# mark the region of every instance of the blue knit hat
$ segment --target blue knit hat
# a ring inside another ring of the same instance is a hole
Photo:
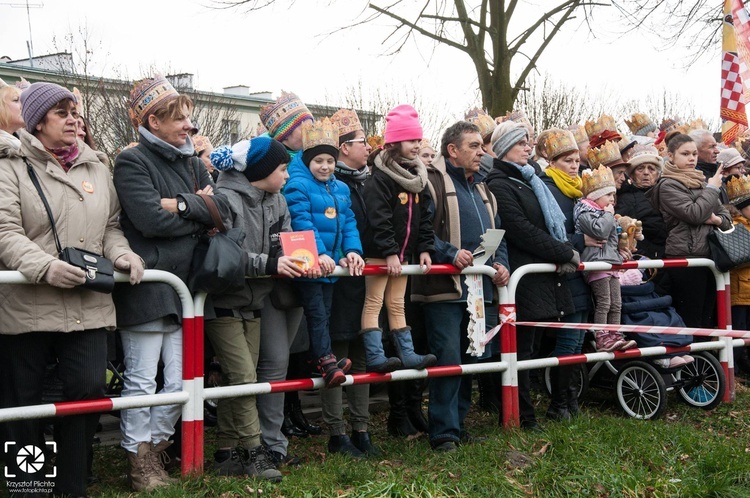
[[[258,181],[270,175],[280,164],[289,163],[291,159],[285,147],[277,140],[263,136],[239,142],[231,147],[223,146],[216,149],[210,154],[210,159],[214,167],[222,172],[232,169],[242,172],[250,182]]]

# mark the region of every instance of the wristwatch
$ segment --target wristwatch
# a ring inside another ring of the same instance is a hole
[[[185,200],[181,199],[179,199],[177,205],[177,209],[180,214],[182,214],[186,212],[187,208],[187,204]]]

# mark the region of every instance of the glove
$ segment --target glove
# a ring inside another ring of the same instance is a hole
[[[573,250],[573,256],[569,262],[563,264],[558,268],[557,273],[561,275],[572,273],[578,270],[580,263],[580,257],[579,253],[575,250]]]
[[[50,264],[43,278],[51,286],[65,289],[69,289],[82,284],[86,281],[85,274],[83,270],[60,260],[53,260]]]
[[[144,273],[144,266],[143,262],[139,256],[131,252],[132,253],[127,253],[119,257],[114,263],[115,269],[125,272],[129,272],[130,276],[130,284],[133,285],[140,283]]]

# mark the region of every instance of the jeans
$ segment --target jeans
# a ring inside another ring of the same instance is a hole
[[[343,416],[343,388],[338,388],[320,390],[323,420],[328,426],[331,437],[346,434],[346,423]],[[346,386],[346,396],[349,409],[349,420],[353,431],[367,431],[370,417],[369,410],[369,384]],[[366,369],[364,347],[360,337],[350,341],[332,341],[332,349],[337,358],[348,357],[352,362],[351,374],[365,373]]]
[[[333,284],[329,283],[307,282],[299,282],[298,286],[306,320],[308,333],[310,340],[310,350],[315,360],[332,353],[329,326],[333,293]]]
[[[448,377],[435,377],[430,380],[428,415],[430,444],[436,446],[447,441],[459,442],[464,428],[464,421],[471,403],[472,381],[471,375]],[[437,355],[437,366],[475,363],[478,359],[465,353],[468,347],[467,327],[469,318],[466,309],[466,302],[460,303],[429,303],[424,305],[426,330],[430,353]]]
[[[274,307],[271,302],[270,297],[265,297],[260,329],[260,346],[257,367],[257,382],[272,382],[286,379],[290,347],[297,333],[302,316],[302,308],[296,308],[288,310],[281,310]],[[284,393],[262,394],[255,399],[259,417],[263,443],[270,449],[286,456],[288,441],[281,431],[284,417]]]
[[[160,358],[163,363],[163,387],[159,393],[174,393],[182,390],[182,328],[170,333],[121,331],[125,368],[125,379],[122,397],[156,393],[156,378]],[[121,429],[123,436],[121,446],[130,452],[137,453],[137,448],[140,442],[151,442],[155,444],[167,440],[174,434],[175,425],[181,414],[181,405],[166,405],[122,410],[121,415]]]
[[[585,335],[585,330],[573,329],[557,329],[555,332],[556,339],[554,348],[552,352],[552,356],[559,356],[576,354],[581,353]],[[584,323],[587,321],[588,311],[579,311],[564,317],[562,321],[568,323]]]
[[[362,317],[362,329],[379,328],[379,318],[384,302],[387,310],[389,328],[393,330],[406,328],[407,324],[405,317],[405,294],[409,276],[399,276],[378,275],[365,277],[366,293]],[[386,259],[368,258],[366,264],[379,265],[385,265]]]
[[[47,363],[58,362],[58,375],[63,384],[63,391],[66,401],[104,398],[107,353],[106,332],[103,328],[85,331],[65,333],[49,332],[34,332],[15,335],[0,335],[0,388],[2,393],[0,404],[1,408],[42,404],[42,393]],[[7,470],[17,476],[8,481],[55,480],[55,494],[78,496],[86,495],[88,471],[88,457],[98,421],[99,414],[86,414],[56,418],[55,423],[55,440],[57,444],[56,479],[46,479],[43,472],[28,474],[17,469],[16,454],[22,447],[31,444],[46,450],[43,435],[43,420],[37,419],[6,422],[4,436],[16,445],[10,444],[6,460]]]
[[[220,317],[206,322],[205,331],[212,344],[221,366],[225,385],[242,385],[256,382],[256,366],[258,361],[260,338],[260,318],[245,320],[233,317]],[[231,448],[239,446],[249,449],[259,446],[261,441],[260,428],[255,396],[218,399],[217,444],[218,448]]]

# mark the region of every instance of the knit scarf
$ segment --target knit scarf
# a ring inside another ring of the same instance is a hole
[[[16,150],[20,149],[21,145],[21,142],[18,137],[17,137],[13,134],[12,134],[0,129],[0,138],[5,138]]]
[[[706,186],[705,177],[702,172],[696,169],[682,169],[678,168],[670,161],[666,161],[663,167],[662,177],[674,179],[682,184],[689,189],[694,189]]]
[[[552,237],[561,242],[568,242],[565,226],[566,218],[552,194],[540,178],[536,176],[534,168],[528,164],[523,166],[511,162],[507,162],[519,170],[526,182],[529,183],[542,209],[546,227]]]
[[[403,165],[408,166],[412,166],[417,170],[413,173],[409,171],[401,165],[390,159],[387,164],[384,164],[382,158],[383,154],[382,152],[375,157],[374,166],[382,171],[399,185],[409,192],[416,193],[420,193],[427,185],[427,173],[424,165],[418,157],[413,160],[404,160]]]
[[[577,176],[574,178],[562,171],[553,167],[549,167],[545,170],[545,174],[549,177],[552,178],[555,184],[566,197],[573,199],[577,199],[582,197],[582,178]]]
[[[351,178],[355,181],[360,182],[364,181],[370,171],[367,165],[360,169],[353,169],[349,167],[341,161],[337,161],[335,168],[335,174],[342,176],[347,176]]]
[[[68,147],[61,147],[52,149],[44,147],[58,162],[63,168],[67,172],[75,161],[79,154],[77,142]]]

